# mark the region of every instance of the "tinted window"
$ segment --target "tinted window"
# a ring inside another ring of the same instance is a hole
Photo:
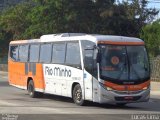
[[[146,50],[144,46],[127,46],[127,51],[129,62],[129,67],[130,71],[129,69],[130,75],[129,73],[130,79],[131,80],[141,79],[148,78],[150,74],[149,74],[150,72],[149,67],[149,63],[147,54]]]
[[[90,72],[89,68],[90,70],[92,66],[93,68],[93,53],[94,51],[93,50],[95,43],[90,41],[84,40],[85,41],[81,41],[83,55],[84,61],[84,66],[88,72],[89,70]]]
[[[95,51],[91,50],[85,50],[84,55],[85,53],[84,60],[84,66],[87,71],[91,73],[93,69],[94,65],[93,56],[93,52]]]
[[[10,57],[14,60],[16,60],[14,61],[18,60],[18,45],[16,46],[11,46],[10,49]]]
[[[101,78],[106,77],[115,79],[120,80],[127,80],[128,78],[128,66],[127,57],[126,46],[104,45],[99,45],[100,51],[100,68]]]
[[[20,45],[19,48],[19,60],[25,62],[29,61],[28,60],[28,45]]]
[[[80,62],[81,64],[80,59],[80,52],[79,43],[78,42],[76,43],[67,43],[67,47],[66,58],[66,64],[72,65],[76,67],[80,67]]]
[[[95,43],[90,41],[84,40],[85,41],[81,41],[82,48],[83,54],[84,57],[85,53],[84,55],[85,52],[84,53],[85,50],[86,49],[93,49],[95,44]]]
[[[147,54],[146,50],[144,46],[126,46],[108,45],[99,45],[100,53],[100,59],[101,57],[100,66],[100,75],[103,80],[111,78],[109,79],[116,81],[114,82],[123,81],[136,81],[148,79],[149,75],[149,67]]]
[[[61,43],[57,44],[54,44],[53,46],[53,50],[52,54],[53,52],[52,58],[52,62],[55,63],[64,63],[65,59],[65,45],[66,47],[65,43]]]
[[[38,62],[39,56],[39,45],[31,45],[30,48],[30,62]]]
[[[52,48],[52,44],[43,44],[41,45],[40,56],[40,62],[44,62],[48,63],[51,62],[51,56]]]

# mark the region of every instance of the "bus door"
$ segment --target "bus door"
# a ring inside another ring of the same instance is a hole
[[[97,101],[99,100],[95,100],[94,97],[97,99],[98,99],[98,97],[97,91],[95,91],[97,95],[97,96],[94,96],[94,86],[95,85],[93,84],[98,85],[97,73],[97,69],[96,58],[97,50],[92,47],[93,48],[86,48],[84,54],[84,77],[85,93],[85,99],[88,100]],[[96,89],[98,86],[96,86],[96,88],[95,89],[98,90],[98,89]]]

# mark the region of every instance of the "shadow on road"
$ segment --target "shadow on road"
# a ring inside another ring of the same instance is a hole
[[[126,110],[141,111],[149,111],[160,112],[160,100],[158,99],[156,99],[152,98],[152,102],[148,102],[136,103],[131,103],[124,106],[120,106],[115,104],[103,104],[95,103],[87,101],[84,107],[86,107],[90,109],[95,108],[93,107],[108,109],[119,109]],[[74,104],[72,99],[70,98],[60,96],[45,94],[42,99],[48,99],[56,101],[64,102],[68,103],[72,103]],[[78,106],[76,105],[74,106],[80,107],[82,106]]]
[[[9,83],[5,81],[0,81],[0,87],[7,87],[8,86],[9,88]]]

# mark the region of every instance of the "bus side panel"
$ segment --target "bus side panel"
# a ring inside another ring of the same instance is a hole
[[[79,84],[80,84],[83,94],[84,97],[84,93],[83,76],[83,70],[68,66],[57,64],[44,64],[43,67],[45,86],[45,93],[48,93],[52,94],[65,96],[72,97],[72,93],[73,91],[72,87],[75,87],[72,85]]]
[[[27,89],[27,81],[29,78],[33,79],[34,84],[36,89],[36,91],[40,91],[43,92],[44,88],[44,79],[43,75],[42,64],[36,64],[36,74],[34,75],[32,71],[29,71],[30,68],[28,68],[28,70],[26,73],[25,68],[26,70],[25,66],[26,67],[25,63],[26,64],[29,66],[27,67],[31,66],[29,64],[31,63],[26,63],[15,62],[10,59],[8,62],[8,70],[9,76],[8,74],[9,79],[9,83],[12,85],[16,86],[20,88]]]
[[[29,77],[30,75],[33,79],[33,81],[37,92],[38,91],[43,92],[45,87],[44,82],[43,68],[42,66],[44,66],[40,63],[37,63],[36,66],[36,73],[34,76],[32,72],[28,73],[30,74]]]
[[[8,65],[8,70],[9,76],[8,74],[9,83],[12,85],[14,85],[18,87],[18,85],[21,89],[22,88],[26,89],[26,82],[27,76],[25,74],[25,63],[15,62],[10,59],[9,58]]]

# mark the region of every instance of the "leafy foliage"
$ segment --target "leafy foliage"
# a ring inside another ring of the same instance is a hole
[[[13,39],[15,39],[20,38],[23,33],[28,26],[30,25],[28,20],[26,16],[29,12],[30,14],[30,10],[32,6],[30,3],[25,3],[22,5],[20,4],[14,7],[12,7],[3,12],[0,18],[0,25],[3,30],[8,33],[8,32],[12,34],[13,34]]]
[[[151,23],[153,24],[149,24],[143,27],[142,31],[140,37],[141,35],[142,40],[143,38],[146,43],[146,45],[149,51],[151,57],[155,57],[160,54],[160,33],[159,35],[160,31],[160,20],[156,20],[158,21]]]
[[[134,0],[130,3],[126,2],[115,4],[115,0],[30,0],[26,3],[22,3],[8,9],[2,12],[0,18],[0,28],[1,32],[0,36],[0,40],[7,43],[11,40],[22,39],[27,39],[38,38],[44,34],[48,34],[68,32],[76,32],[100,34],[119,35],[139,37],[139,34],[143,26],[146,25],[146,22],[151,22],[157,13],[156,9],[150,9],[146,8],[147,2],[146,0]]]

